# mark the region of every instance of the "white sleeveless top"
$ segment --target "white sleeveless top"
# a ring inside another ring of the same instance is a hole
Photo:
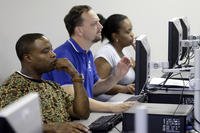
[[[101,57],[105,59],[111,66],[113,68],[115,67],[120,60],[121,59],[120,57],[113,46],[112,45],[108,43],[108,44],[105,45],[98,50],[96,54],[94,54],[94,58],[97,59],[95,58]],[[118,83],[118,84],[122,84],[124,85],[129,84],[134,82],[135,78],[135,72],[133,68],[131,67],[128,72],[123,79],[121,79]],[[124,55],[127,57],[129,56]]]

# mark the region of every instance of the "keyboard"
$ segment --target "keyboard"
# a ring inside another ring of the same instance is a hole
[[[112,115],[102,116],[90,124],[89,127],[90,131],[92,131],[94,133],[102,132],[106,132],[109,131],[119,123],[122,121],[122,116],[123,118],[122,114],[116,114]]]

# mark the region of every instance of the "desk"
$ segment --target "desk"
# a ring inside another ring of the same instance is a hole
[[[147,120],[150,121],[155,121],[152,123],[150,123],[151,127],[153,127],[150,131],[152,132],[152,129],[156,129],[158,125],[159,124],[156,124],[161,122],[160,127],[162,127],[162,122],[158,121],[161,120],[156,118],[158,117],[152,117],[155,116],[160,116],[159,118],[165,119],[165,117],[172,119],[172,115],[174,120],[175,118],[180,121],[180,127],[185,124],[185,120],[183,123],[182,121],[186,119],[190,118],[190,110],[192,110],[192,105],[182,105],[176,106],[179,104],[163,104],[141,103],[147,107],[149,111],[148,110],[151,119]],[[114,113],[102,113],[92,112],[87,120],[82,120],[76,121],[88,126],[97,119],[102,116],[113,114]],[[125,97],[126,94],[117,94],[108,101],[110,101],[117,102],[126,100],[127,99],[129,98],[128,94],[126,98],[125,100]],[[116,124],[116,128],[114,128],[109,132],[112,133],[121,133],[122,131],[122,122],[117,125]],[[130,120],[126,119],[126,117],[130,117],[130,119],[134,119],[132,117],[128,116],[130,114],[129,111],[133,110],[131,109],[125,112],[128,114],[124,116],[126,121],[130,122]],[[179,116],[179,112],[183,114],[185,114]],[[173,115],[175,109],[176,111],[176,116],[174,113]],[[160,128],[159,133],[163,132],[162,131]],[[190,131],[190,133],[194,133],[195,132]],[[174,126],[172,122],[171,126]],[[183,128],[180,128],[180,130],[183,130]],[[162,114],[162,118],[161,116],[160,114]],[[156,121],[154,120],[152,119],[156,119]],[[181,117],[181,119],[178,118]],[[167,114],[169,113],[170,115]],[[134,108],[133,106],[132,108]],[[188,115],[189,117],[187,117]],[[184,109],[185,108],[187,109]],[[187,113],[184,113],[185,112]],[[157,120],[157,123],[156,122]],[[152,125],[153,123],[153,126]]]
[[[79,122],[85,125],[86,126],[88,126],[97,119],[101,116],[104,116],[113,114],[115,113],[102,113],[92,112],[91,114],[90,112],[90,117],[86,120],[80,120],[76,122]],[[108,102],[122,102],[126,100],[130,97],[134,95],[128,94],[119,93],[109,99]],[[117,133],[122,132],[122,122],[121,122],[115,126],[117,127],[115,128],[114,128],[109,132],[113,133]]]
[[[84,124],[86,126],[88,126],[97,119],[102,116],[104,116],[109,115],[114,113],[101,113],[93,112],[89,115],[91,116],[86,120],[82,120],[76,121],[81,123]],[[130,97],[134,95],[126,94],[118,93],[120,94],[118,94],[114,96],[107,101],[112,102],[122,102],[126,100]],[[122,122],[120,123],[117,125],[116,124],[116,128],[114,128],[109,132],[113,133],[117,133],[122,132]],[[154,75],[155,77],[159,77],[164,73],[158,73],[156,76]],[[154,109],[161,109],[158,107],[156,108]],[[164,107],[166,106],[164,105],[163,105]]]

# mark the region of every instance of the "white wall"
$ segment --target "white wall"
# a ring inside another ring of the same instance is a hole
[[[191,24],[191,33],[196,34],[200,33],[200,16],[198,10],[200,4],[200,0],[122,0],[63,0],[0,0],[0,83],[13,72],[20,69],[20,64],[16,56],[15,51],[15,44],[17,40],[22,34],[32,32],[39,32],[43,33],[50,38],[54,48],[64,42],[68,37],[68,35],[64,25],[63,19],[65,15],[73,5],[83,4],[87,4],[91,6],[97,12],[102,14],[106,17],[114,13],[121,13],[127,15],[131,20],[133,24],[133,32],[137,35],[144,33],[148,36],[148,39],[151,45],[152,54],[151,56],[153,60],[162,60],[167,61],[167,21],[171,18],[177,16],[187,16],[190,24]],[[98,45],[91,48],[95,51]]]

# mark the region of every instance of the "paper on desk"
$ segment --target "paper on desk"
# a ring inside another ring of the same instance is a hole
[[[185,87],[189,87],[189,80],[183,80],[179,79],[181,80],[177,79],[168,79],[166,83],[165,82],[165,86],[176,86]],[[151,79],[149,84],[152,85],[162,85],[165,80],[165,78],[153,78]]]

